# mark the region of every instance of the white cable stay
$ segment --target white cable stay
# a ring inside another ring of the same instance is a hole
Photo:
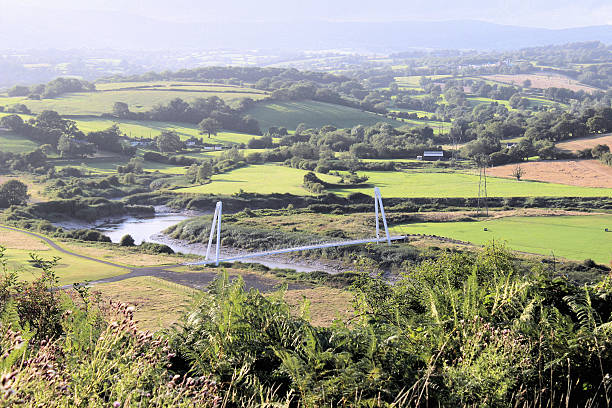
[[[215,263],[217,266],[221,262],[237,261],[238,260],[271,255],[324,248],[336,247],[376,242],[374,243],[387,242],[390,246],[392,241],[405,239],[406,235],[391,236],[389,232],[381,195],[379,188],[375,186],[374,190],[376,229],[376,238],[372,238],[322,243],[286,248],[243,254],[231,257],[220,259],[220,241],[221,231],[222,201],[217,202],[210,232],[206,255],[203,261],[187,264],[190,265],[202,265]],[[214,260],[209,259],[214,236],[216,235],[216,251]],[[379,212],[382,219],[385,232],[385,238],[381,238],[379,220]]]

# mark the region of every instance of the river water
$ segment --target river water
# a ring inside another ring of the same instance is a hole
[[[191,243],[174,239],[162,233],[166,228],[200,214],[173,213],[158,209],[153,217],[127,217],[105,220],[101,222],[86,225],[79,223],[64,223],[58,224],[69,229],[84,228],[90,228],[98,230],[110,238],[112,242],[118,243],[124,235],[128,234],[132,236],[136,244],[140,244],[144,241],[165,244],[177,252],[198,255],[204,258],[206,251],[206,243]],[[331,261],[313,260],[295,257],[288,255],[274,255],[276,256],[256,257],[247,259],[243,262],[258,263],[273,268],[291,269],[302,272],[324,271],[330,273],[337,273],[346,269],[338,262]],[[246,254],[248,252],[233,248],[221,247],[221,258]],[[214,244],[211,252],[214,254]]]

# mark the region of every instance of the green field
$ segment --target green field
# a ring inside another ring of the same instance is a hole
[[[371,172],[358,172],[359,175],[365,174],[369,177],[368,184],[379,187],[383,195],[389,197],[478,197],[478,176],[470,174],[445,172],[391,172],[373,171]],[[599,196],[612,197],[612,189],[579,187],[559,184],[524,181],[519,182],[510,179],[487,177],[487,188],[488,196],[494,197],[545,196]],[[345,194],[356,192],[371,194],[371,187],[361,189],[337,189],[332,191],[336,193]]]
[[[164,86],[148,88],[138,88],[122,90],[118,89],[101,90],[92,92],[69,93],[51,99],[31,100],[24,97],[16,98],[0,97],[0,106],[5,106],[17,103],[22,103],[29,107],[32,112],[38,113],[44,110],[53,110],[63,115],[98,115],[111,112],[115,102],[124,102],[128,104],[131,111],[138,112],[148,111],[157,104],[164,104],[175,98],[180,98],[186,101],[213,96],[217,96],[228,103],[246,97],[256,100],[263,99],[267,95],[261,91],[250,88],[233,86],[224,86],[194,83],[189,87],[178,87]],[[120,83],[118,84],[105,84],[101,87],[115,87],[124,88],[129,87],[129,83]],[[155,83],[143,83],[149,85],[155,85]]]
[[[279,102],[261,103],[256,105],[247,112],[257,119],[262,129],[266,129],[272,126],[281,126],[291,129],[295,129],[301,123],[305,123],[308,128],[319,128],[325,125],[332,125],[339,128],[349,128],[359,124],[366,125],[371,125],[381,122],[388,123],[394,126],[401,126],[401,122],[396,121],[370,112],[366,112],[359,109],[329,103],[310,101],[304,101],[294,102]]]
[[[223,194],[232,194],[237,193],[241,190],[247,192],[254,192],[263,194],[280,193],[289,193],[297,195],[312,195],[302,187],[303,182],[303,178],[307,171],[271,164],[244,167],[227,173],[214,175],[210,184],[173,190],[182,193],[191,193],[204,194],[208,193]],[[327,182],[335,183],[339,181],[338,177],[326,175],[318,174],[319,178]]]
[[[94,117],[80,117],[75,116],[67,118],[75,121],[80,130],[87,132],[102,130],[107,128],[116,123],[127,136],[134,138],[150,138],[158,136],[163,130],[171,130],[177,132],[183,141],[192,137],[203,138],[205,143],[220,144],[236,144],[247,143],[251,139],[258,136],[249,134],[223,131],[208,138],[208,136],[199,134],[198,125],[173,122],[145,121],[129,120],[117,120],[105,119]]]
[[[447,222],[403,224],[391,228],[396,233],[423,234],[444,236],[481,245],[493,240],[507,241],[509,247],[516,250],[545,255],[553,255],[573,260],[582,260],[590,258],[599,263],[608,264],[612,259],[612,232],[604,232],[605,227],[612,231],[612,215],[593,215],[591,216],[551,216],[529,217],[509,217],[477,222]]]
[[[333,189],[329,191],[342,195],[347,195],[353,192],[359,192],[371,195],[373,186],[378,186],[385,197],[478,197],[478,176],[470,174],[445,172],[399,172],[365,171],[357,174],[368,176],[370,187],[351,189]],[[303,195],[308,193],[301,187],[305,171],[282,166],[268,164],[250,166],[222,174],[213,176],[212,183],[206,185],[177,190],[181,192],[231,194],[242,191],[263,193],[284,192]],[[599,196],[612,197],[612,189],[580,187],[550,183],[523,181],[519,182],[510,179],[489,177],[487,185],[488,195],[492,197],[547,196]],[[337,183],[339,178],[331,176],[321,176],[324,181]]]
[[[31,266],[28,262],[30,258],[29,253],[34,252],[43,259],[50,260],[54,255],[61,258],[54,270],[59,279],[59,285],[66,285],[87,280],[97,280],[126,273],[127,271],[123,269],[102,264],[93,261],[62,253],[51,248],[41,251],[39,250],[35,251],[20,249],[6,249],[5,257],[9,270],[17,269],[20,279],[29,280],[33,280],[40,276],[41,269]]]
[[[33,141],[24,138],[20,136],[9,131],[0,131],[0,151],[6,152],[17,153],[25,153],[30,152],[38,148],[39,144]]]

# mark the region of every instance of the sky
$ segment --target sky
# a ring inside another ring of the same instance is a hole
[[[118,11],[163,20],[178,22],[205,22],[210,21],[233,22],[250,21],[267,22],[290,21],[357,21],[374,22],[423,20],[428,21],[461,20],[478,20],[501,24],[548,28],[564,28],[612,24],[612,0],[376,0],[215,0],[51,0],[0,0],[0,14],[8,15],[20,8],[25,8],[43,13],[51,8],[56,11],[69,10],[91,10]]]

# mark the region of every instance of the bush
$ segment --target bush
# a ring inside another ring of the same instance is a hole
[[[156,254],[174,254],[174,250],[168,246],[164,244],[153,243],[147,242],[143,242],[140,246],[140,248],[148,252]]]
[[[128,234],[127,234],[123,236],[120,241],[120,245],[126,247],[130,246],[134,246],[135,242],[132,236]]]

